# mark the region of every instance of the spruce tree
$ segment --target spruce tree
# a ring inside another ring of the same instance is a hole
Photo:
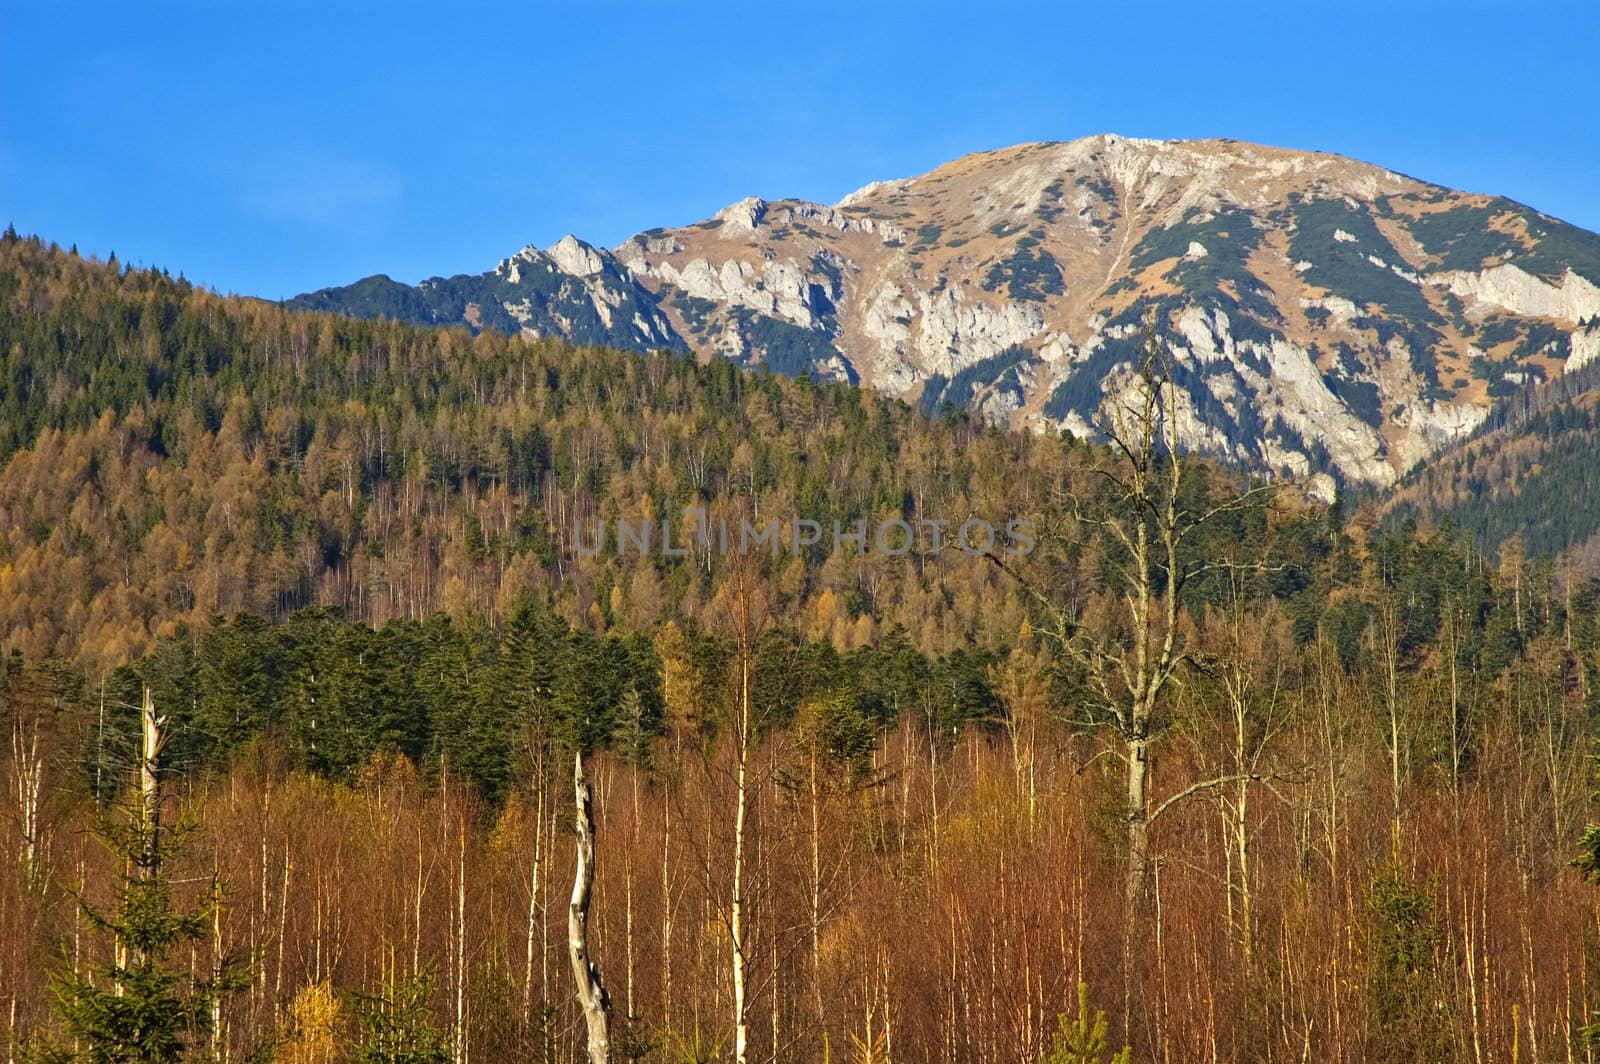
[[[1369,965],[1367,988],[1371,1004],[1369,1059],[1420,1064],[1454,1059],[1454,1022],[1440,968],[1440,954],[1445,940],[1434,919],[1433,902],[1427,891],[1410,880],[1399,864],[1391,863],[1374,878],[1368,900],[1371,923],[1368,945]]]
[[[1579,852],[1571,864],[1577,868],[1586,882],[1600,886],[1600,824],[1590,823],[1586,827],[1579,841]],[[1600,1045],[1600,1012],[1590,1014],[1590,1023],[1582,1027],[1581,1032],[1589,1045]],[[1600,780],[1600,754],[1593,756],[1596,777]],[[1600,790],[1594,795],[1600,798]]]
[[[444,1064],[449,1058],[447,1033],[437,1024],[429,1002],[433,988],[434,978],[432,970],[424,969],[408,979],[387,982],[382,992],[376,995],[356,994],[356,1008],[360,1033],[352,1058],[359,1064]]]
[[[162,827],[159,763],[164,743],[165,718],[157,717],[148,687],[142,705],[143,738],[137,808],[123,810],[123,821],[111,825],[104,835],[123,867],[113,904],[105,910],[80,897],[80,904],[90,927],[107,943],[109,956],[83,969],[64,967],[52,979],[55,1009],[74,1047],[49,1050],[43,1058],[53,1062],[84,1061],[94,1064],[161,1064],[195,1058],[203,1049],[201,1042],[212,1031],[214,1002],[245,988],[245,977],[234,962],[219,964],[205,977],[195,976],[181,954],[185,946],[205,939],[211,914],[209,907],[185,911],[177,905],[165,865],[173,832]]]

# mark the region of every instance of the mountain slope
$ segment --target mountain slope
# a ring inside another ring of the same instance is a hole
[[[508,280],[508,261],[479,278],[426,281],[417,291],[431,317],[395,292],[388,313],[413,320],[454,321],[641,349],[681,344],[743,364],[859,382],[931,407],[948,402],[1012,425],[1089,435],[1098,408],[1125,382],[1143,319],[1154,313],[1174,347],[1176,376],[1188,401],[1182,428],[1191,445],[1251,466],[1383,486],[1479,424],[1495,398],[1528,381],[1552,379],[1600,354],[1600,336],[1577,327],[1600,316],[1600,237],[1501,198],[1455,192],[1347,158],[1218,140],[1163,142],[1104,135],[1065,143],[1031,144],[964,157],[919,177],[872,184],[830,206],[795,200],[744,199],[695,226],[642,232],[608,254],[569,237],[545,253],[527,249],[518,258],[541,264],[539,290],[558,294],[542,304]],[[296,303],[357,314],[373,310],[360,291],[328,290]],[[574,307],[612,305],[624,296],[660,316],[611,315],[603,332]]]

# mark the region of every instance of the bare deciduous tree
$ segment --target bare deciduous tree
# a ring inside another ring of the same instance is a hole
[[[1056,535],[1061,541],[1078,540],[1097,555],[1109,590],[1107,607],[1093,624],[1085,621],[1083,598],[1064,594],[1055,581],[1060,572],[1047,566],[1026,571],[1014,560],[992,551],[988,557],[1019,580],[1042,615],[1041,634],[1051,639],[1080,673],[1090,699],[1084,724],[1110,723],[1124,761],[1126,866],[1124,885],[1124,1027],[1130,1022],[1133,939],[1152,862],[1150,831],[1157,818],[1184,799],[1240,779],[1238,773],[1197,781],[1151,806],[1151,753],[1162,732],[1160,714],[1175,677],[1197,657],[1181,621],[1184,589],[1207,572],[1237,570],[1240,561],[1206,557],[1199,536],[1225,516],[1266,507],[1275,487],[1264,484],[1213,494],[1192,490],[1199,465],[1182,453],[1179,429],[1180,403],[1168,353],[1152,317],[1146,324],[1141,360],[1125,390],[1109,399],[1096,427],[1107,440],[1110,459],[1092,467],[1098,491],[1067,490],[1063,499],[1066,522]],[[1264,566],[1265,559],[1245,559],[1245,565]]]

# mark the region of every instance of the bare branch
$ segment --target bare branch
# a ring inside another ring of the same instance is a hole
[[[1245,781],[1260,782],[1263,778],[1259,773],[1238,773],[1209,779],[1195,783],[1172,795],[1157,806],[1147,819],[1147,823],[1153,824],[1164,812],[1176,803],[1203,791],[1230,783]]]

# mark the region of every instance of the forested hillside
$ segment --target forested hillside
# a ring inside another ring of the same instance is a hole
[[[575,526],[591,546],[599,519],[682,523],[691,506],[717,522],[815,520],[828,541],[784,559],[785,610],[811,633],[857,646],[899,625],[924,649],[949,649],[1020,622],[1016,598],[986,565],[961,555],[826,558],[835,522],[986,516],[998,523],[1036,510],[1062,457],[1052,442],[996,432],[960,417],[929,424],[902,404],[839,386],[822,386],[664,354],[644,356],[504,337],[284,311],[256,301],[222,298],[157,273],[89,262],[26,238],[0,241],[0,464],[0,632],[24,654],[113,664],[149,648],[156,637],[242,610],[279,618],[304,605],[331,605],[376,624],[443,611],[500,622],[519,593],[549,589],[566,619],[593,632],[619,624],[641,631],[670,614],[698,621],[709,598],[709,559],[619,558],[615,534],[596,559],[575,551]]]
[[[1591,364],[1555,381],[1514,392],[1475,436],[1417,469],[1380,502],[1386,521],[1392,525],[1410,519],[1451,527],[1484,550],[1498,554],[1503,548],[1532,557],[1560,558],[1562,567],[1584,574],[1600,573],[1600,462],[1600,426],[1595,417],[1600,394],[1600,365]]]
[[[1494,560],[1450,535],[1314,504],[1172,451],[1168,366],[1153,335],[1112,448],[999,431],[854,391],[695,362],[286,311],[9,237],[1,243],[0,700],[8,742],[0,750],[0,997],[13,1057],[89,1050],[85,1000],[140,1002],[149,986],[122,979],[140,897],[195,915],[131,951],[173,987],[214,983],[171,1019],[185,1060],[577,1062],[586,1040],[566,951],[576,860],[575,762],[594,785],[596,880],[587,933],[613,1009],[611,1059],[914,1062],[1101,1061],[1126,1043],[1135,1061],[1471,1061],[1583,1059],[1596,1007],[1600,834],[1586,835],[1600,687],[1600,586],[1511,551]],[[738,520],[1034,521],[1032,553],[843,551],[584,553],[573,517],[670,517],[688,505]]]

